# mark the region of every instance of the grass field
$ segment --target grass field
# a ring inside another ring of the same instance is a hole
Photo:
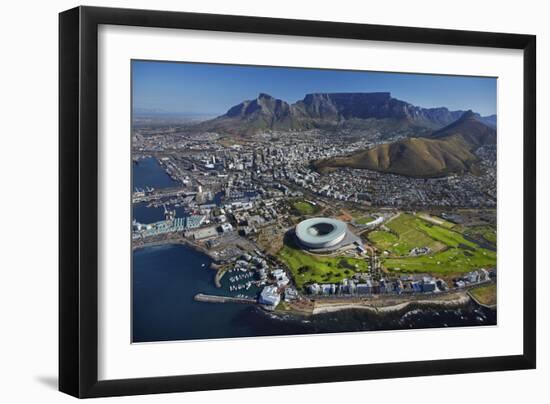
[[[494,267],[496,263],[496,252],[480,248],[473,251],[461,248],[450,248],[446,250],[435,254],[415,257],[397,258],[390,258],[383,260],[383,266],[389,270],[410,273],[427,273],[450,274],[459,274],[483,267]]]
[[[412,214],[402,214],[386,225],[390,231],[379,230],[369,233],[368,238],[378,249],[389,252],[390,256],[382,260],[382,265],[389,271],[412,273],[460,274],[483,267],[494,267],[496,263],[496,252],[483,248],[474,242],[465,238],[464,235],[445,226],[436,224],[432,221],[428,221]],[[409,256],[410,250],[416,247],[430,247],[433,252],[432,254],[413,257]]]
[[[292,205],[293,209],[300,215],[312,215],[319,211],[318,207],[311,204],[305,201],[296,201],[292,203]]]
[[[496,230],[490,226],[473,226],[475,227],[465,228],[464,234],[474,239],[479,239],[481,236],[481,240],[489,243],[496,246],[497,238]]]
[[[474,243],[465,239],[462,234],[442,227],[418,220],[416,223],[417,229],[418,229],[424,232],[430,237],[435,240],[439,241],[446,245],[450,247],[460,247],[458,246],[474,248],[475,249],[477,245]]]
[[[388,251],[394,249],[394,245],[396,245],[399,241],[399,237],[392,233],[386,231],[382,231],[376,230],[378,231],[373,231],[368,234],[368,239],[378,247],[379,249]]]
[[[497,291],[496,284],[492,283],[492,284],[480,286],[469,290],[472,295],[479,303],[487,305],[495,305],[497,302]]]
[[[365,216],[360,216],[357,218],[355,218],[356,223],[359,224],[364,225],[371,222],[375,220],[376,218],[369,215]]]
[[[440,217],[426,214],[423,214],[419,216],[427,221],[445,228],[450,229],[456,226],[455,225],[455,224],[444,219]]]
[[[445,245],[436,238],[432,238],[420,227],[425,224],[429,225],[427,222],[412,215],[403,213],[398,217],[386,224],[386,227],[390,229],[390,232],[382,230],[370,232],[368,238],[378,249],[387,251],[393,256],[405,256],[409,255],[410,250],[416,247],[428,247],[435,251],[441,250]]]
[[[314,282],[321,283],[335,283],[350,277],[356,272],[366,272],[368,268],[368,264],[365,259],[361,259],[346,257],[333,257],[319,256],[308,253],[295,246],[292,242],[286,242],[282,249],[279,251],[278,256],[290,269],[297,287],[301,290],[305,284]]]

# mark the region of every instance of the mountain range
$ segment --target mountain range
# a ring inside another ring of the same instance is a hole
[[[385,125],[388,129],[408,130],[413,134],[426,130],[431,131],[441,128],[459,119],[465,111],[451,111],[445,107],[433,108],[422,108],[392,97],[389,92],[359,93],[316,93],[308,94],[301,100],[291,104],[261,92],[256,99],[244,101],[232,107],[224,114],[214,119],[202,122],[198,129],[243,135],[249,135],[268,130],[300,130],[316,128],[331,129],[342,127],[357,128],[378,128]],[[482,117],[476,114],[480,120],[487,120],[487,124],[497,120],[493,117]]]
[[[382,172],[422,178],[440,177],[454,173],[463,174],[468,172],[475,174],[479,173],[479,159],[474,152],[482,145],[496,145],[496,130],[483,121],[480,117],[471,111],[466,111],[459,119],[444,127],[435,131],[429,137],[411,137],[388,143],[381,144],[371,149],[361,150],[346,156],[320,160],[313,162],[314,167],[320,171],[324,171],[338,167],[364,168]]]
[[[268,130],[295,131],[317,128],[327,130],[351,129],[362,136],[377,135],[376,139],[400,138],[400,140],[381,144],[373,148],[358,151],[350,155],[311,162],[321,172],[337,167],[365,168],[384,172],[424,178],[444,176],[453,173],[478,173],[479,160],[475,153],[480,146],[496,144],[496,115],[483,117],[471,111],[452,111],[445,107],[433,108],[423,108],[392,97],[389,92],[378,92],[368,93],[358,92],[354,93],[308,93],[303,99],[291,104],[261,92],[256,99],[244,101],[232,107],[224,114],[213,119],[199,123],[193,130],[212,131],[239,136],[251,136]]]

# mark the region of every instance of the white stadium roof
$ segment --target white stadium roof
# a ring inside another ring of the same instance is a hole
[[[330,218],[323,218],[319,217],[307,219],[299,223],[296,227],[296,235],[301,244],[307,247],[314,248],[327,248],[335,246],[345,238],[347,229],[347,225],[342,221]]]

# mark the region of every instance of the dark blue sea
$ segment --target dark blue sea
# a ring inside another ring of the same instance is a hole
[[[217,304],[193,301],[193,296],[198,293],[223,294],[228,295],[226,274],[220,290],[214,286],[215,271],[209,269],[210,259],[201,253],[183,245],[168,245],[157,247],[149,247],[134,251],[133,260],[133,342],[142,342],[241,337],[362,331],[483,325],[496,323],[496,312],[479,307],[473,303],[459,309],[414,309],[401,313],[395,313],[379,316],[360,310],[350,310],[307,317],[297,316],[278,316],[253,306],[234,303]]]
[[[147,203],[138,203],[133,205],[133,218],[139,222],[144,224],[157,222],[165,219],[164,209],[162,206],[158,207],[147,207]],[[188,215],[184,208],[174,208],[168,205],[167,208],[174,209],[176,210],[176,217],[184,217]]]
[[[152,187],[157,189],[173,187],[179,185],[179,183],[171,178],[161,166],[156,158],[149,157],[140,159],[132,164],[132,172],[133,188],[139,188]]]

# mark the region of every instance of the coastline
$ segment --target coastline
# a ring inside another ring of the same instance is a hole
[[[389,297],[373,299],[355,299],[351,301],[347,300],[318,300],[314,301],[309,304],[291,303],[286,303],[274,311],[276,313],[306,317],[314,316],[319,314],[332,313],[348,310],[364,310],[376,315],[382,315],[406,311],[411,307],[429,307],[456,308],[465,306],[472,301],[477,304],[476,300],[472,299],[467,291],[458,291],[453,293],[431,297],[422,297],[406,300],[402,297]],[[490,309],[494,308],[483,306]]]
[[[341,299],[318,299],[307,302],[295,302],[282,304],[270,313],[293,315],[305,317],[328,313],[334,313],[347,310],[363,310],[378,315],[390,314],[408,310],[411,306],[420,307],[428,307],[455,308],[464,306],[471,302],[488,309],[494,310],[497,306],[490,306],[481,303],[470,294],[468,290],[463,290],[431,296],[420,296],[413,298],[409,296],[388,296],[373,298]],[[183,237],[170,237],[157,239],[136,245],[132,243],[132,250],[165,245],[182,245],[204,254],[213,261],[209,267],[216,272],[214,282],[217,288],[221,287],[221,279],[225,274],[225,269],[216,262],[206,249]]]
[[[173,245],[181,245],[192,249],[207,256],[212,261],[208,267],[210,270],[215,271],[214,283],[217,288],[222,288],[221,280],[227,271],[225,267],[218,263],[215,258],[210,255],[208,250],[183,237],[176,238],[163,238],[143,243],[136,245],[132,242],[132,251],[158,246]]]
[[[166,245],[182,245],[193,249],[207,256],[215,263],[217,262],[217,259],[210,254],[209,250],[189,240],[184,237],[173,237],[159,236],[149,241],[132,241],[132,251],[144,248]]]
[[[497,306],[496,304],[490,305],[482,303],[473,295],[468,290],[468,295],[476,304],[480,306],[489,309],[494,310],[498,307]]]
[[[397,299],[392,299],[386,302],[371,300],[367,300],[359,302],[345,303],[338,303],[316,302],[312,311],[312,315],[335,312],[343,310],[355,309],[366,310],[376,314],[384,314],[397,312],[406,310],[411,306],[435,306],[447,308],[459,307],[467,304],[470,300],[470,296],[465,292],[458,292],[452,295],[446,295],[447,299],[436,298],[430,299],[425,298],[398,302]]]

